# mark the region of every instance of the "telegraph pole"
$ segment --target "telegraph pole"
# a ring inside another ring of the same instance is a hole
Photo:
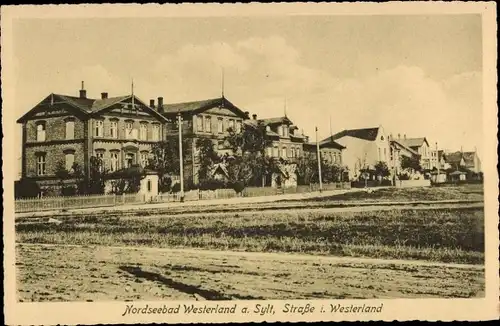
[[[179,137],[179,149],[180,179],[180,202],[184,202],[184,186],[183,161],[183,157],[182,136],[182,118],[180,112],[179,112],[177,116],[178,127]]]
[[[439,181],[440,173],[440,164],[439,157],[438,144],[437,142],[435,143],[436,149],[436,155],[437,165],[436,163],[437,168],[437,172],[436,183],[440,182]]]
[[[317,152],[318,168],[319,184],[319,188],[320,194],[322,191],[322,181],[321,162],[319,146],[318,133],[318,129],[317,127],[315,128],[316,134],[316,142]]]

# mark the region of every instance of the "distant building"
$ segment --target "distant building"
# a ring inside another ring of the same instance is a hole
[[[253,114],[252,119],[245,122],[254,125],[260,124],[265,127],[267,137],[271,140],[271,144],[266,150],[266,154],[268,157],[281,158],[288,161],[294,161],[298,158],[302,157],[304,152],[303,145],[307,140],[307,137],[302,134],[289,118],[285,116],[272,118],[257,119],[257,115]]]
[[[411,158],[420,160],[420,154],[411,148],[407,146],[402,142],[398,139],[394,139],[391,134],[390,139],[391,153],[389,167],[392,169],[391,173],[397,175],[398,175],[403,171],[402,164],[403,157]]]
[[[343,147],[342,156],[342,161],[343,165],[347,166],[349,170],[349,179],[354,180],[360,178],[360,171],[365,169],[372,170],[378,162],[385,162],[389,167],[390,153],[389,140],[382,126],[370,128],[344,130],[329,137],[324,140],[334,141]]]
[[[197,101],[169,104],[164,104],[161,96],[158,100],[157,109],[160,114],[173,122],[165,124],[165,136],[178,136],[178,126],[176,120],[179,113],[182,118],[182,129],[183,139],[191,144],[186,150],[188,152],[187,157],[184,157],[184,180],[196,184],[200,181],[198,173],[200,168],[199,153],[196,147],[196,143],[197,139],[204,138],[212,140],[216,151],[220,154],[230,153],[231,150],[225,140],[229,134],[229,128],[239,133],[242,129],[243,121],[248,120],[248,113],[243,111],[224,97]],[[150,106],[155,107],[154,100],[150,100]]]
[[[478,155],[476,151],[472,152],[468,152],[456,151],[458,152],[447,153],[443,155],[444,161],[448,165],[450,169],[457,171],[463,169],[468,170],[473,173],[478,173],[482,172],[481,166],[481,162]]]
[[[431,161],[431,150],[427,141],[426,137],[414,138],[406,138],[406,134],[402,139],[399,135],[397,141],[412,149],[420,155],[420,164],[423,170],[432,170]]]

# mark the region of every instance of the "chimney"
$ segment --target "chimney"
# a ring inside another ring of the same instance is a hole
[[[404,138],[406,141],[406,134],[404,134]]]
[[[257,120],[257,115],[255,114],[252,115],[253,119],[253,120]]]
[[[107,99],[108,97],[108,93],[107,92],[103,92],[102,94],[101,92],[101,99]]]
[[[86,98],[86,90],[84,88],[84,81],[81,82],[80,98]]]
[[[398,139],[401,139],[401,136],[399,132],[398,135]]]
[[[154,109],[155,107],[155,100],[154,99],[150,99],[150,108]]]
[[[249,119],[250,118],[249,111],[245,111],[244,113],[247,119]]]
[[[163,97],[158,97],[158,110],[159,112],[163,112]]]

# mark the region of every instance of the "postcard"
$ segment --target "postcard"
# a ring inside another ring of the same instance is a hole
[[[449,321],[495,320],[499,317],[498,209],[496,51],[496,3],[490,2],[295,3],[139,5],[116,4],[1,6],[4,245],[4,311],[7,325],[73,324],[193,323],[406,320]]]

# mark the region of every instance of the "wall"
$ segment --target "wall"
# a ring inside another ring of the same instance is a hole
[[[84,148],[83,141],[74,141],[70,143],[60,144],[56,144],[29,146],[25,148],[26,166],[26,177],[33,177],[37,178],[37,158],[36,153],[41,152],[46,153],[46,176],[54,176],[58,162],[65,163],[65,157],[64,150],[74,150],[75,158],[75,163],[79,164],[83,168],[85,163],[84,158]]]
[[[84,122],[79,119],[69,115],[66,116],[48,117],[32,120],[26,122],[26,142],[28,143],[37,142],[37,123],[42,121],[46,123],[46,138],[45,142],[65,140],[66,138],[66,127],[65,120],[68,118],[74,118],[74,139],[80,139],[84,138]]]
[[[347,148],[343,152],[342,156],[343,160],[343,164],[349,168],[349,178],[352,179],[357,177],[360,166],[362,167],[364,161],[366,156],[366,163],[369,165],[374,165],[378,161],[377,146],[375,142],[369,141],[364,140],[352,137],[344,137],[335,141]]]

